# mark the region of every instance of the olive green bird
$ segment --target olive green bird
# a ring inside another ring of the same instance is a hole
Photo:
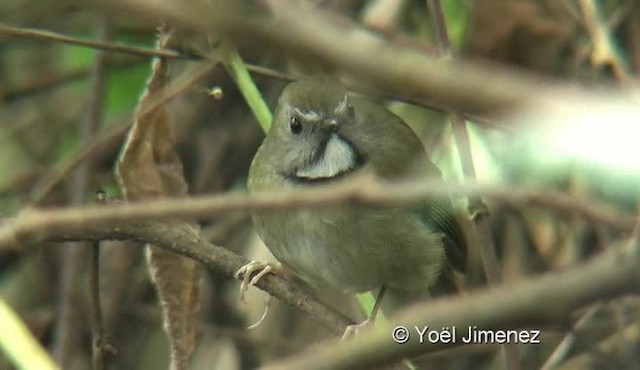
[[[328,208],[252,214],[252,218],[258,234],[276,258],[306,282],[319,289],[326,287],[338,288],[347,293],[386,290],[386,301],[405,303],[453,289],[450,266],[460,270],[465,270],[466,250],[448,198],[423,201],[414,207],[378,208],[363,206],[337,206]],[[360,171],[370,171],[384,180],[404,180],[424,176],[441,179],[441,175],[437,167],[430,161],[420,140],[405,122],[382,106],[362,98],[350,96],[342,86],[326,78],[312,77],[293,82],[284,89],[278,103],[272,127],[254,158],[249,172],[248,187],[251,192],[299,189],[348,178]]]

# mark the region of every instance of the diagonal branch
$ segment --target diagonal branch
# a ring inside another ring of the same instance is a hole
[[[119,222],[109,226],[97,225],[89,225],[68,230],[58,229],[49,234],[46,239],[59,242],[85,240],[93,241],[112,240],[129,240],[157,246],[180,255],[188,257],[201,263],[206,267],[230,277],[234,277],[237,270],[248,263],[248,260],[222,247],[211,244],[200,237],[187,224],[179,223],[140,222]],[[306,292],[305,288],[298,283],[286,280],[279,276],[269,274],[259,280],[256,286],[305,313],[337,335],[342,334],[348,325],[352,325],[353,321],[318,300]],[[42,241],[40,237],[33,238],[33,234],[21,233],[17,236],[22,243]]]
[[[346,343],[325,342],[316,346],[311,350],[300,353],[266,367],[267,369],[290,370],[302,368],[316,370],[365,368],[405,358],[463,345],[462,336],[467,336],[469,328],[494,331],[527,328],[516,332],[529,336],[521,343],[532,343],[533,335],[539,340],[539,330],[543,324],[557,323],[559,319],[566,318],[575,310],[592,303],[627,294],[636,294],[640,289],[640,260],[633,244],[623,241],[614,245],[601,255],[585,263],[562,272],[554,272],[506,286],[473,292],[466,296],[446,298],[431,302],[428,306],[416,305],[391,318],[389,323],[374,332],[365,333]],[[418,330],[424,331],[425,326],[437,331],[441,328],[456,328],[456,341],[419,341]],[[406,329],[409,336],[408,340],[400,345],[393,341],[392,332],[396,328]]]
[[[557,322],[558,318],[568,317],[575,309],[597,301],[637,292],[640,288],[640,262],[635,233],[631,240],[624,240],[613,245],[603,254],[579,265],[561,272],[554,272],[506,286],[471,293],[462,297],[450,297],[430,302],[428,308],[419,305],[401,312],[379,330],[364,333],[347,342],[321,344],[312,350],[287,359],[273,367],[280,369],[339,369],[360,368],[394,361],[398,359],[441,350],[465,344],[460,338],[455,342],[419,343],[415,326],[422,329],[426,324],[433,328],[456,327],[459,336],[465,335],[469,327],[477,326],[482,329],[504,329],[527,328],[535,330],[543,324]],[[199,261],[209,268],[231,277],[247,260],[223,248],[207,243],[185,224],[149,222],[121,222],[111,226],[89,225],[72,229],[53,229],[45,240],[54,241],[102,240],[129,240],[157,245],[170,251]],[[340,334],[351,321],[306,293],[298,284],[273,275],[267,275],[257,283],[258,287],[309,315],[335,333]],[[402,345],[393,345],[391,331],[398,324],[412,331],[410,340]],[[23,242],[36,242],[44,239],[31,233],[22,233],[16,236]]]

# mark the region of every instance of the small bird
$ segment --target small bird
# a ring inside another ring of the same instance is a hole
[[[338,288],[347,293],[386,290],[385,299],[402,305],[428,296],[453,290],[450,266],[464,272],[466,260],[465,246],[449,198],[427,200],[413,207],[377,208],[366,206],[337,206],[328,208],[252,214],[252,218],[258,234],[277,260],[309,284],[319,289],[326,287]],[[248,180],[248,191],[253,192],[306,188],[349,178],[362,171],[369,171],[383,180],[404,180],[421,177],[442,178],[439,170],[429,159],[422,143],[406,123],[382,106],[364,98],[350,96],[340,84],[326,77],[307,77],[287,85],[279,99],[272,126],[251,164]]]

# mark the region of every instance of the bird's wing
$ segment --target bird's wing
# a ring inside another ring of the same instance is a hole
[[[420,215],[423,222],[429,227],[444,234],[444,243],[446,255],[450,265],[459,272],[464,273],[467,271],[467,250],[465,241],[463,231],[456,219],[450,200],[446,199],[441,201],[430,202],[421,210]]]

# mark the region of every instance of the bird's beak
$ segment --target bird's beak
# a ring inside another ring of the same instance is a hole
[[[339,124],[338,120],[334,118],[332,118],[325,120],[325,125],[333,131],[337,131]]]

